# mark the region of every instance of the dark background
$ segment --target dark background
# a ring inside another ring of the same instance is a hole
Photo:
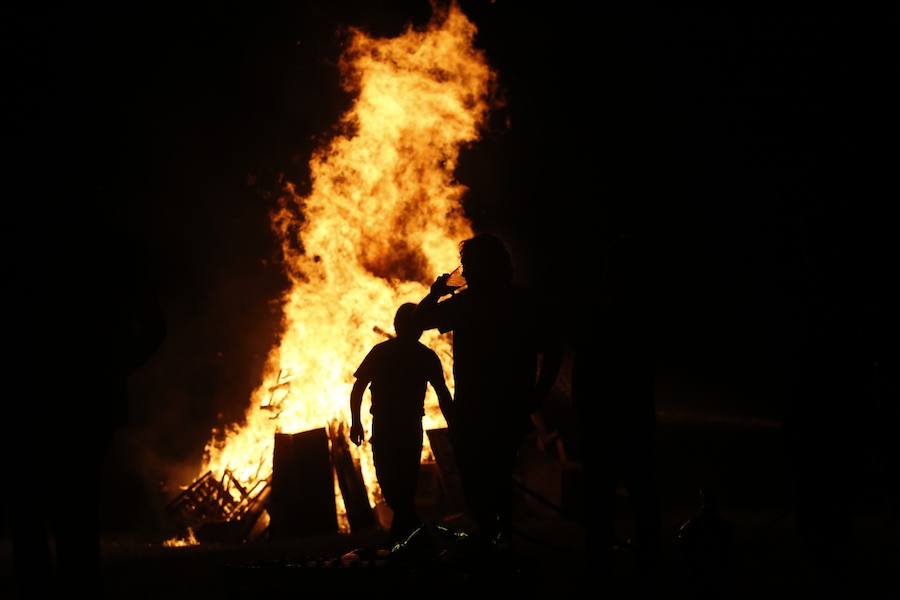
[[[897,15],[859,9],[722,7],[715,3],[613,10],[571,2],[542,6],[502,0],[461,3],[479,29],[478,43],[499,75],[499,93],[506,105],[495,112],[480,142],[463,153],[457,175],[471,189],[464,204],[476,230],[496,231],[514,248],[519,276],[557,306],[571,338],[583,326],[601,278],[606,248],[622,232],[630,232],[646,250],[646,290],[667,397],[680,412],[780,419],[791,410],[786,375],[820,316],[837,306],[870,334],[860,352],[877,356],[895,329],[891,285],[895,239],[889,208],[896,198]],[[4,217],[4,265],[63,283],[57,308],[64,310],[66,293],[77,293],[77,267],[66,260],[66,244],[80,244],[98,222],[113,223],[144,249],[138,268],[153,280],[168,320],[168,337],[159,351],[131,381],[129,428],[118,436],[107,470],[104,512],[107,530],[154,529],[160,497],[194,475],[211,428],[240,419],[279,327],[278,295],[286,286],[267,216],[276,205],[280,176],[303,183],[310,151],[326,137],[351,99],[340,89],[337,62],[348,25],[386,36],[428,21],[432,9],[424,1],[175,5],[3,8],[6,163]],[[35,436],[41,427],[36,422],[18,428]],[[63,339],[49,345],[72,351]]]

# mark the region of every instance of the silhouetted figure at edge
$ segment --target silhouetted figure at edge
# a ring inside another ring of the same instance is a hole
[[[655,468],[655,453],[654,360],[651,336],[646,281],[649,276],[645,251],[631,235],[621,234],[613,241],[606,257],[604,271],[596,292],[588,291],[582,301],[588,300],[579,317],[572,385],[573,395],[585,445],[583,457],[587,482],[585,488],[595,495],[586,499],[588,544],[600,550],[600,565],[609,575],[615,546],[616,489],[620,481],[626,487],[635,520],[635,548],[639,569],[645,573],[655,571],[659,553],[660,520]]]
[[[853,277],[837,266],[826,265],[820,280],[810,289],[806,337],[792,370],[792,406],[785,425],[785,432],[794,468],[797,528],[818,571],[818,579],[822,589],[831,591],[852,583],[854,576],[852,572],[855,541],[852,528],[852,509],[864,460],[863,450],[877,431],[877,419],[872,384],[875,353],[865,335],[860,300],[853,296],[860,293],[861,286],[853,285]]]
[[[127,415],[126,377],[149,357],[164,338],[165,328],[161,310],[142,277],[142,270],[130,243],[101,224],[99,215],[86,226],[73,220],[61,224],[60,230],[46,228],[43,251],[54,258],[56,264],[22,266],[17,284],[9,292],[18,295],[11,321],[17,342],[18,388],[10,399],[19,447],[6,449],[11,471],[8,479],[16,484],[9,505],[16,589],[19,597],[101,597],[99,514],[101,468],[115,430],[125,424]]]
[[[355,373],[356,381],[352,389],[350,398],[352,418],[350,437],[357,446],[362,444],[364,433],[360,418],[360,410],[365,389],[372,383],[373,454],[377,478],[386,502],[394,513],[389,538],[392,545],[402,541],[421,524],[415,508],[415,496],[419,472],[423,440],[422,421],[426,388],[429,382],[436,392],[442,411],[449,422],[451,418],[449,412],[452,397],[445,383],[441,362],[435,352],[417,341],[423,332],[417,326],[415,317],[416,305],[408,302],[397,310],[394,322],[397,337],[378,344],[372,348]]]
[[[538,407],[550,390],[558,373],[561,357],[559,346],[546,324],[547,315],[539,311],[532,293],[513,285],[512,259],[501,241],[490,234],[480,234],[461,243],[462,274],[468,286],[442,301],[437,300],[454,292],[447,284],[448,274],[437,277],[428,296],[419,303],[418,316],[423,327],[453,332],[455,394],[450,433],[468,507],[478,526],[481,539],[497,549],[508,550],[511,530],[512,478],[516,455],[529,426],[529,416],[541,428]],[[538,355],[544,354],[538,371]]]

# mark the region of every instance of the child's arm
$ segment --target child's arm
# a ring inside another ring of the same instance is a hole
[[[360,414],[363,395],[370,382],[365,378],[357,378],[353,386],[350,397],[350,403],[352,422],[350,433],[350,438],[356,446],[360,446],[364,438],[364,431],[361,423]]]

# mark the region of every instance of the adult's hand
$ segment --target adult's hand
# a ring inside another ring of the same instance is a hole
[[[447,281],[451,274],[446,273],[439,276],[431,286],[431,294],[440,297],[450,294],[454,289],[447,285]]]

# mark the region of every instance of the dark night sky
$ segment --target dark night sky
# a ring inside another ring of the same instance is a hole
[[[638,234],[652,259],[647,278],[663,363],[700,381],[726,385],[751,397],[735,411],[779,415],[778,376],[816,303],[840,297],[875,320],[882,318],[894,239],[886,205],[896,198],[896,16],[843,9],[806,11],[723,8],[715,4],[593,12],[580,3],[472,2],[461,3],[480,30],[478,42],[498,72],[506,107],[495,114],[483,141],[463,154],[457,176],[472,189],[464,205],[476,228],[500,232],[515,244],[521,273],[559,305],[581,307],[598,278],[606,242],[622,229]],[[129,470],[172,476],[174,465],[198,460],[210,426],[240,416],[278,329],[277,293],[285,286],[268,220],[279,173],[303,182],[308,155],[348,104],[337,73],[342,27],[359,26],[384,35],[399,33],[407,22],[425,23],[431,11],[426,1],[232,4],[15,11],[3,17],[11,94],[6,112],[16,159],[7,165],[19,199],[8,204],[7,256],[18,255],[61,222],[89,232],[94,219],[75,207],[93,204],[141,244],[169,321],[169,335],[161,351],[132,380],[130,433],[119,441],[121,487],[139,496],[141,482]]]

